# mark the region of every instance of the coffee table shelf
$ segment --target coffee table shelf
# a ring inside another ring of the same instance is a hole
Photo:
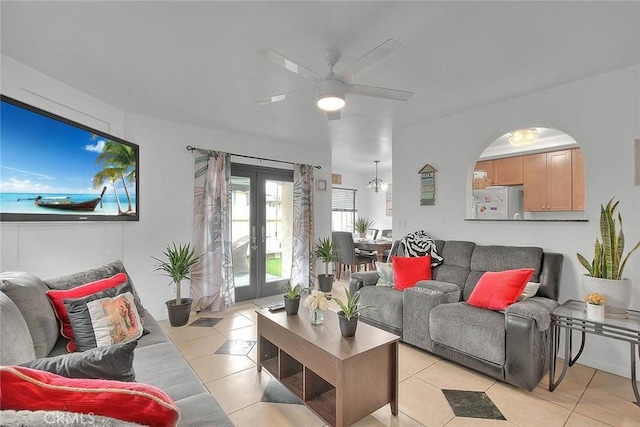
[[[325,312],[325,323],[313,326],[309,321],[309,312],[301,307],[299,315],[287,316],[285,312],[270,312],[265,309],[258,310],[258,371],[264,368],[302,401],[310,409],[331,426],[348,426],[390,402],[392,414],[397,416],[398,380],[398,337],[361,322],[355,337],[345,339],[340,335],[337,315],[333,312]]]

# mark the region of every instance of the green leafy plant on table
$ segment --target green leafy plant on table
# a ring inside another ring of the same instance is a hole
[[[354,222],[354,228],[361,236],[362,237],[365,233],[366,235],[367,230],[372,229],[375,224],[375,222],[367,217],[358,217]]]
[[[352,295],[347,288],[343,286],[345,290],[346,302],[344,302],[340,299],[336,297],[332,298],[336,301],[345,318],[346,316],[347,320],[357,317],[361,313],[365,311],[372,310],[378,310],[377,306],[367,305],[359,305],[360,296],[360,292],[358,290]]]
[[[591,263],[581,254],[577,253],[577,258],[582,265],[588,272],[591,277],[601,278],[613,280],[618,280],[623,278],[623,270],[630,255],[640,247],[640,240],[622,259],[625,243],[621,215],[618,211],[619,232],[617,231],[615,216],[616,211],[619,201],[614,202],[614,197],[604,206],[601,205],[600,226],[601,242],[597,237],[594,246],[594,257]]]

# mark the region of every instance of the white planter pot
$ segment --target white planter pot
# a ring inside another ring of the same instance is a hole
[[[587,303],[586,306],[586,314],[587,318],[596,321],[600,321],[600,322],[604,321],[605,315],[605,305],[598,305]]]
[[[613,280],[608,279],[596,278],[586,275],[582,276],[582,286],[583,298],[590,293],[597,292],[606,297],[605,312],[608,316],[615,317],[625,317],[628,315],[627,311],[629,307],[631,296],[631,283],[629,279]]]

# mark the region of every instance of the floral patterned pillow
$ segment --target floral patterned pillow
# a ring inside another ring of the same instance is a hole
[[[395,278],[392,263],[385,263],[376,261],[376,269],[379,276],[378,283],[377,281],[377,286],[382,286],[395,287]]]

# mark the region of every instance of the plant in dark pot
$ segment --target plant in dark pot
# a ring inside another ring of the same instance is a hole
[[[600,226],[600,234],[601,242],[597,237],[594,246],[594,257],[591,263],[583,255],[577,254],[578,261],[589,272],[582,277],[582,289],[584,296],[596,292],[606,297],[605,313],[611,317],[626,317],[631,297],[631,283],[629,279],[623,277],[623,270],[630,255],[640,247],[640,242],[636,243],[623,259],[625,241],[622,226],[622,218],[620,213],[616,214],[619,225],[619,233],[617,228],[615,211],[619,203],[612,198],[605,207],[601,205]]]
[[[153,271],[161,271],[166,276],[171,278],[171,284],[175,284],[176,288],[176,298],[172,300],[166,301],[170,324],[175,327],[179,326],[183,326],[188,323],[192,302],[192,298],[181,298],[181,282],[184,280],[190,280],[190,272],[192,267],[199,262],[200,256],[195,256],[195,248],[192,248],[190,244],[186,244],[177,246],[174,242],[172,245],[168,245],[166,250],[163,254],[165,259],[160,259],[152,256],[158,263]]]
[[[313,254],[314,257],[323,261],[325,268],[325,274],[317,274],[319,290],[323,292],[331,292],[335,275],[329,274],[329,264],[338,260],[338,252],[330,237],[326,238],[320,238],[316,244]]]
[[[298,285],[292,286],[291,281],[287,281],[284,288],[285,291],[284,296],[284,300],[285,310],[288,315],[295,315],[298,313],[300,302],[300,295],[301,289]]]
[[[359,291],[356,291],[352,296],[347,288],[343,286],[345,290],[346,302],[344,302],[338,298],[333,298],[336,302],[341,310],[336,314],[338,314],[340,330],[343,337],[352,337],[355,335],[360,314],[361,313],[368,310],[377,310],[377,307],[369,305],[359,305],[360,295]]]

